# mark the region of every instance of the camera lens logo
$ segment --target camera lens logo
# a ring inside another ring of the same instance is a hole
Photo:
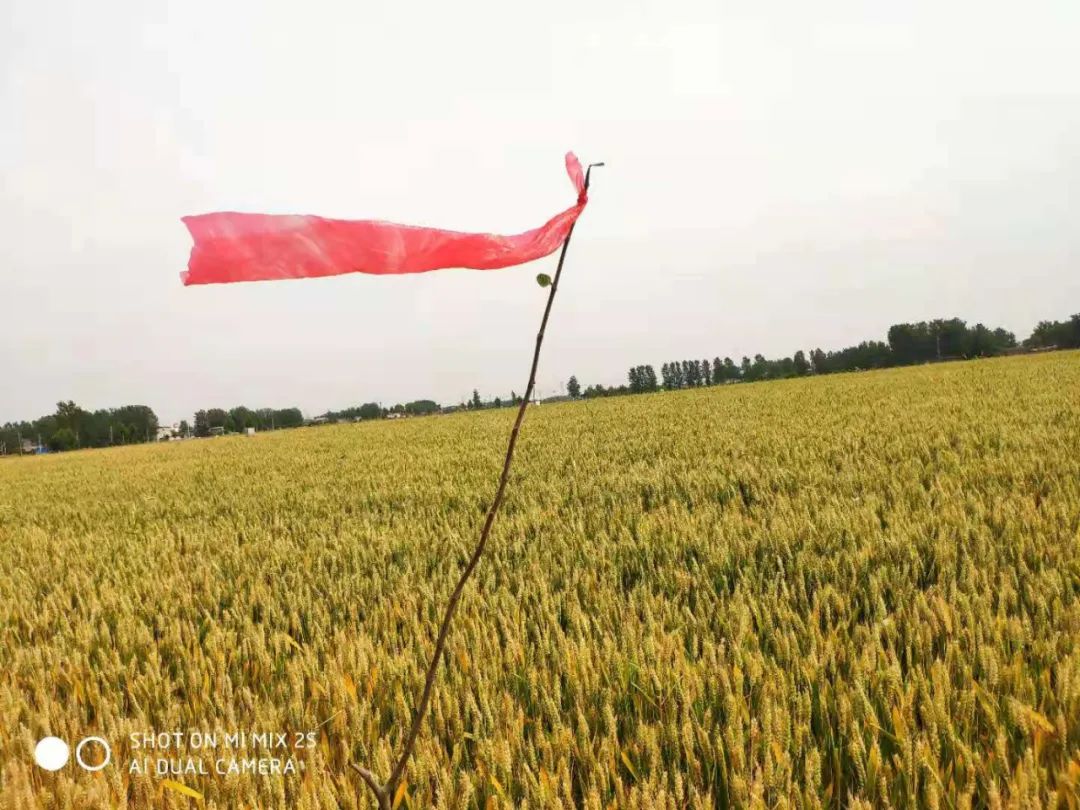
[[[76,748],[75,756],[78,763],[83,769],[92,772],[99,771],[106,767],[111,761],[111,749],[107,742],[101,737],[92,736],[84,738],[80,741]],[[83,758],[83,749],[90,743],[96,743],[104,749],[104,756],[101,762],[93,765],[86,762]]]
[[[104,769],[111,761],[111,747],[102,737],[92,736],[82,739],[75,748],[75,758],[80,767],[87,771],[94,772]],[[34,751],[34,758],[37,765],[42,768],[49,771],[58,771],[66,765],[70,757],[70,749],[67,743],[58,737],[49,736],[40,740],[37,744]],[[86,760],[90,757],[84,753],[87,746],[95,744],[103,749],[104,755],[100,762],[94,763]]]

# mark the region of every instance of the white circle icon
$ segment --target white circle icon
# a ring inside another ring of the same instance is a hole
[[[57,771],[64,767],[70,757],[70,749],[65,741],[55,736],[48,736],[41,739],[37,744],[34,751],[34,758],[37,765],[42,768],[49,771]]]
[[[103,738],[94,736],[83,738],[77,745],[75,754],[76,760],[83,769],[93,772],[102,770],[111,762],[111,748]],[[82,750],[90,742],[96,742],[104,748],[105,756],[102,762],[96,765],[87,764],[82,757]]]

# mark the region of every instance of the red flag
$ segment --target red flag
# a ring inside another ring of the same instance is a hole
[[[180,274],[185,285],[319,277],[355,272],[378,274],[420,273],[443,268],[495,269],[520,264],[549,255],[560,246],[587,203],[582,167],[573,152],[566,154],[566,169],[578,194],[577,203],[538,228],[515,235],[467,233],[367,220],[351,221],[300,215],[271,215],[219,212],[182,218],[194,240],[187,271]]]

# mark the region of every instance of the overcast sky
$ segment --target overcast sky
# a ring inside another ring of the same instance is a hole
[[[516,232],[537,226],[574,200],[561,158],[571,148],[586,162],[604,160],[572,246],[541,362],[539,390],[550,394],[574,373],[584,382],[623,383],[627,366],[690,357],[776,355],[879,338],[892,322],[954,315],[1027,334],[1036,321],[1080,312],[1080,5],[1075,2],[707,2],[383,3],[4,0],[0,16],[0,421],[38,417],[66,398],[90,408],[145,402],[169,423],[209,406],[300,406],[308,415],[373,399],[389,403],[424,397],[457,403],[477,387],[485,397],[522,389],[544,295],[533,279],[556,259],[494,272],[455,270],[395,278],[368,276],[184,288],[178,280],[192,244],[179,217],[219,209],[380,219],[464,230]]]

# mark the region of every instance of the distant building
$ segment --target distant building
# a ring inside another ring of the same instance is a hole
[[[225,434],[225,430],[224,426],[211,426],[209,429],[209,436],[221,436]]]
[[[253,427],[246,427],[244,430],[244,435],[249,436],[254,436],[257,430]]]

